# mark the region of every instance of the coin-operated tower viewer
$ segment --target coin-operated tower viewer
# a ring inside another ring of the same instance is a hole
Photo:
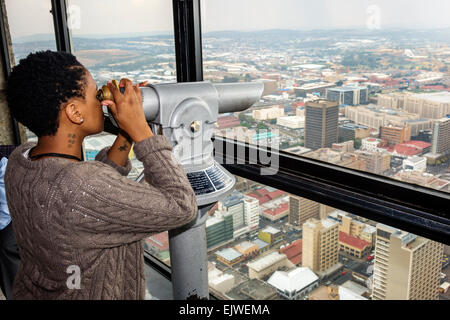
[[[235,183],[235,177],[214,160],[212,139],[214,128],[219,113],[237,112],[245,110],[260,100],[261,96],[273,90],[268,82],[237,83],[231,84],[214,84],[207,82],[194,82],[190,83],[158,84],[140,88],[143,99],[143,106],[146,118],[154,133],[165,135],[171,143],[175,160],[180,162],[185,171],[197,198],[198,208],[198,217],[193,223],[178,229],[169,231],[169,237],[173,292],[174,299],[204,299],[209,297],[207,271],[207,255],[205,223],[207,218],[207,212],[219,201],[226,197],[233,190]],[[98,93],[100,99],[112,99],[108,89],[105,85]],[[115,125],[114,117],[105,108],[106,113]],[[137,181],[144,182],[143,173]]]

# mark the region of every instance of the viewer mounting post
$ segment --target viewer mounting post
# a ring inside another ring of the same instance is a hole
[[[177,229],[169,232],[172,275],[173,297],[175,300],[192,298],[197,299],[209,299],[207,271],[207,257],[205,219],[208,211],[211,206],[207,206],[203,208],[199,208],[198,218],[194,226],[186,230]],[[201,26],[200,0],[173,0],[173,10],[176,62],[177,82],[190,82],[203,81],[203,63],[202,59]]]

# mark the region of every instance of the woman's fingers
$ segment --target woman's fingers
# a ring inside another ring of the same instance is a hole
[[[111,111],[113,115],[116,115],[117,113],[117,107],[115,103],[113,101],[109,100],[103,100],[102,103],[102,105],[104,105],[108,107]]]
[[[122,95],[117,87],[111,83],[108,83],[107,85],[111,92],[113,96],[115,102],[118,103],[123,99],[123,95]]]
[[[133,88],[139,100],[142,100],[142,97],[141,92],[139,88],[139,85],[134,85]]]

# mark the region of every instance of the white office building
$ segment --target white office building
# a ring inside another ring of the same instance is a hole
[[[250,231],[253,230],[257,229],[259,225],[259,217],[260,217],[259,213],[260,209],[259,204],[259,200],[252,197],[246,196],[244,196],[244,216],[245,224],[249,227]]]
[[[297,300],[303,298],[313,290],[318,287],[319,277],[307,267],[300,267],[294,269],[287,272],[281,271],[277,271],[269,278],[268,283],[277,289],[277,293],[281,296],[287,299],[292,300]]]
[[[426,170],[426,165],[427,161],[425,157],[413,156],[407,158],[403,160],[403,164],[402,165],[403,169],[408,170],[418,171],[425,172]]]

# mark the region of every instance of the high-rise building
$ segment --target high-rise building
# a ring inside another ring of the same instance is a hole
[[[289,215],[288,220],[290,225],[297,226],[302,226],[308,219],[313,218],[319,219],[320,209],[320,204],[314,201],[301,197],[293,195],[289,195]]]
[[[300,87],[294,87],[294,92],[296,96],[297,97],[301,97],[306,98],[308,93],[309,94],[318,94],[323,97],[325,96],[326,90],[326,89],[330,88],[335,87],[335,83],[318,82],[320,83],[311,83],[305,84]]]
[[[244,195],[240,192],[235,190],[218,204],[218,209],[222,211],[226,211],[231,213],[233,217],[233,230],[237,230],[245,225],[244,212]]]
[[[245,223],[249,228],[249,230],[253,230],[258,228],[259,224],[259,211],[260,211],[258,199],[252,198],[254,197],[244,196],[244,217]]]
[[[439,154],[446,154],[450,152],[450,117],[446,117],[435,122],[434,127],[432,141],[432,153]]]
[[[343,215],[341,219],[343,219],[340,221],[342,221],[339,227],[339,231],[341,231],[347,234],[355,237],[359,237],[360,236],[362,231],[365,227],[365,224],[359,221],[354,219],[348,215]]]
[[[408,95],[405,96],[404,109],[409,112],[417,114],[424,118],[439,119],[445,116],[450,113],[450,92],[437,92],[433,93],[428,93]]]
[[[330,148],[332,144],[337,142],[338,136],[337,127],[338,129],[338,119],[339,111],[337,103],[324,100],[319,100],[306,103],[305,122],[305,147],[315,150],[321,148]]]
[[[377,174],[380,174],[390,169],[390,164],[391,156],[388,152],[368,151],[358,150],[354,152],[366,161],[366,171]]]
[[[307,267],[319,274],[326,274],[338,264],[339,239],[338,236],[338,222],[332,220],[327,218],[322,220],[311,218],[306,221],[303,225],[302,238],[303,236],[302,247],[302,266]]]
[[[450,181],[426,172],[405,170],[401,170],[394,175],[394,178],[399,180],[413,184],[416,184],[424,187],[431,188],[439,190],[446,192],[450,192]]]
[[[353,140],[349,140],[339,143],[334,143],[332,146],[332,150],[335,150],[341,152],[353,152],[355,151],[354,146],[354,142]]]
[[[230,212],[216,210],[214,215],[208,218],[206,222],[206,233],[207,249],[218,245],[222,243],[233,239],[233,217]]]
[[[357,124],[366,126],[379,131],[380,126],[386,126],[390,124],[397,126],[411,126],[411,136],[414,136],[418,135],[420,130],[432,129],[433,121],[434,120],[421,117],[417,114],[410,113],[403,110],[390,109],[384,108],[374,105],[369,105],[365,106],[347,106],[344,110],[345,117]]]
[[[259,230],[258,234],[258,238],[272,245],[273,244],[278,241],[282,240],[283,235],[282,231],[278,229],[271,226],[269,226],[261,230]]]
[[[370,137],[362,139],[362,141],[361,150],[373,152],[381,151],[379,149],[379,145],[382,144],[382,141],[383,140]]]
[[[335,164],[341,166],[357,170],[366,171],[366,163],[364,159],[357,154],[353,152],[342,152],[328,148],[322,148],[320,149],[303,154],[304,157],[306,157],[323,161]]]
[[[373,247],[375,243],[375,236],[376,228],[360,221],[359,221],[344,211],[339,210],[335,210],[327,216],[331,219],[339,223],[339,232],[343,232],[353,237],[366,241],[370,244],[370,247]]]
[[[443,245],[439,243],[381,224],[377,224],[372,296],[374,300],[427,300],[438,299],[439,295],[440,274],[442,268],[441,261],[443,254]]]
[[[411,140],[411,135],[410,126],[399,127],[390,125],[388,126],[384,126],[380,127],[380,138],[388,143],[388,144],[393,145],[400,144]]]
[[[438,119],[450,114],[450,92],[435,92],[433,93],[428,93],[416,94],[406,93],[402,94],[400,93],[382,94],[378,95],[378,105],[384,108],[402,109],[408,112],[416,114],[421,118]]]
[[[283,117],[285,115],[284,108],[283,106],[275,106],[273,107],[254,110],[253,109],[252,115],[254,119],[259,120],[266,120],[275,119],[279,117]]]
[[[327,218],[330,213],[336,210],[335,208],[322,204],[320,204],[320,211],[319,216],[320,214],[320,219],[324,219]]]
[[[305,124],[305,117],[303,116],[287,116],[285,117],[281,117],[277,118],[277,125],[286,127],[292,129],[297,129],[304,128]]]
[[[345,123],[347,124],[340,125],[338,129],[338,141],[345,141],[354,140],[358,138],[362,139],[370,136],[370,131],[368,127],[366,126],[355,124],[349,123]]]
[[[368,88],[359,86],[346,86],[342,87],[331,88],[326,90],[326,99],[331,101],[338,102],[339,105],[351,105],[368,104]]]

